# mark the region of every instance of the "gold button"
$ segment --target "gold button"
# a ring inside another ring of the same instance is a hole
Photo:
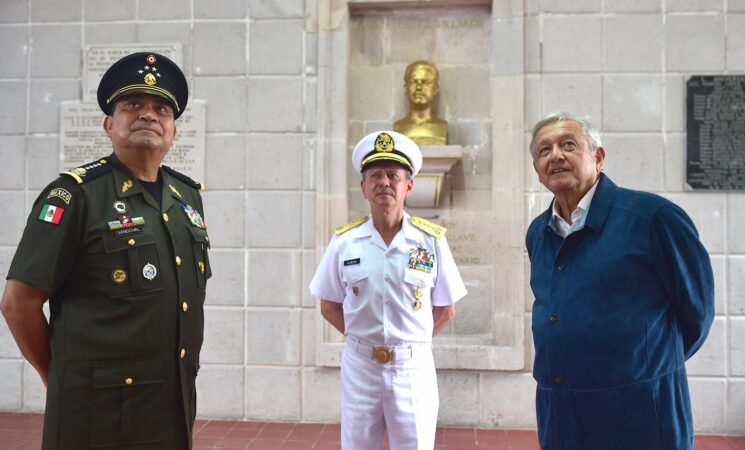
[[[103,159],[98,162],[101,164],[107,164],[107,161],[104,159]]]
[[[205,241],[208,242],[209,242],[209,237],[207,236],[205,236]]]
[[[130,246],[134,246],[135,245],[135,241],[134,239],[130,239],[128,242],[128,243]]]
[[[180,358],[182,359],[184,358],[186,354],[186,350],[182,348],[180,352]]]
[[[188,310],[188,305],[186,301],[185,300],[182,304],[182,310],[185,312],[189,311]]]
[[[127,385],[131,385],[133,383],[133,379],[131,378],[126,378],[125,380],[125,384]]]
[[[198,267],[201,273],[204,273],[205,271],[205,265],[203,261],[198,261]]]
[[[167,213],[163,213],[163,219],[166,223],[167,222],[169,221],[169,217]]]
[[[181,265],[181,258],[178,256],[176,256],[175,259],[176,265]]]

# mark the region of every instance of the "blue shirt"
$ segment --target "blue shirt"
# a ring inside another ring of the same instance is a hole
[[[535,297],[532,316],[532,327],[535,349],[534,377],[538,383],[536,401],[539,440],[543,449],[693,449],[693,427],[689,394],[684,363],[698,350],[706,338],[714,318],[714,284],[709,257],[690,218],[676,204],[656,195],[619,188],[602,173],[583,228],[563,238],[549,226],[552,210],[548,209],[531,223],[526,240],[531,266],[530,284]]]

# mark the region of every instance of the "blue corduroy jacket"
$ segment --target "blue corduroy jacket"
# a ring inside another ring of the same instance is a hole
[[[552,211],[551,206],[532,222],[527,233],[526,243],[531,263],[530,283],[535,299],[532,311],[532,328],[535,348],[534,377],[537,381],[536,406],[539,439],[542,449],[590,450],[629,449],[692,449],[694,434],[685,363],[700,347],[706,338],[714,318],[714,286],[710,259],[691,220],[680,207],[657,195],[620,188],[602,173],[583,228],[562,239],[550,226]]]

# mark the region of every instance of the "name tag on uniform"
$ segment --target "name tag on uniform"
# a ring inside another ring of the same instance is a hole
[[[353,265],[360,264],[360,258],[356,258],[356,259],[345,260],[343,263],[344,266],[349,266]]]

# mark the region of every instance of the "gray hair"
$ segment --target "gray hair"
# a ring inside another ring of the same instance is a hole
[[[584,135],[589,146],[589,152],[594,153],[598,148],[602,146],[600,135],[594,124],[587,119],[578,117],[570,113],[563,111],[559,111],[548,114],[538,121],[532,130],[532,135],[530,145],[530,152],[534,161],[537,156],[537,152],[535,139],[538,132],[544,127],[549,124],[561,121],[572,121],[578,123],[581,127]]]

